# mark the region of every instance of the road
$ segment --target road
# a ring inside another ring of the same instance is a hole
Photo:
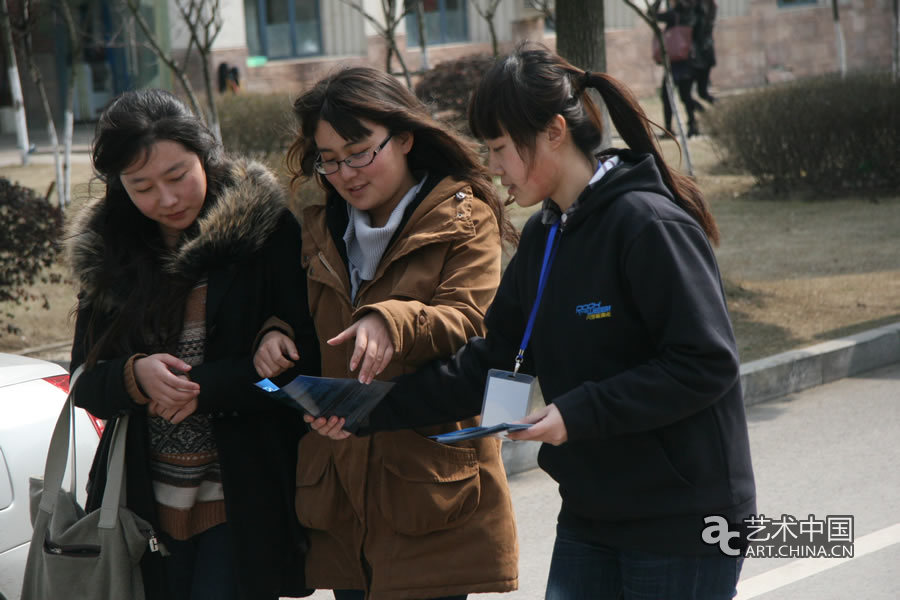
[[[747,558],[744,566],[737,600],[896,600],[900,595],[900,406],[900,363],[754,406],[747,409],[758,492],[758,512],[770,516],[792,515],[805,520],[810,514],[821,520],[827,515],[853,515],[855,519],[855,557],[842,563],[831,559],[781,559]],[[471,600],[542,600],[555,532],[554,526],[559,504],[555,483],[540,470],[533,470],[510,477],[520,542],[520,591],[510,594],[481,594],[470,596]],[[312,597],[317,600],[333,597],[321,590]]]

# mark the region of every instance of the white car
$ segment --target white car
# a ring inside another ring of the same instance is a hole
[[[32,532],[29,501],[29,478],[43,475],[50,438],[60,412],[67,398],[69,375],[63,367],[51,362],[15,355],[0,353],[0,600],[18,600]],[[83,504],[85,500],[85,488],[93,456],[104,424],[78,407],[76,411],[76,485],[79,501]],[[66,473],[63,485],[69,489],[71,473]]]

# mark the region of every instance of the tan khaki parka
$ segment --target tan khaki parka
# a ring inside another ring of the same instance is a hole
[[[472,420],[424,429],[382,432],[336,442],[311,432],[299,444],[296,504],[298,519],[308,530],[310,545],[306,569],[308,585],[319,589],[365,589],[370,600],[417,599],[478,592],[502,592],[516,590],[518,552],[515,521],[498,439],[490,438],[443,446],[425,436],[477,424]],[[362,284],[352,304],[348,271],[328,229],[325,206],[308,207],[303,214],[303,264],[307,272],[309,304],[320,342],[323,377],[355,377],[348,369],[354,343],[333,347],[324,343],[367,313],[377,311],[388,321],[395,357],[378,378],[388,380],[436,358],[448,357],[471,336],[484,335],[483,317],[499,283],[501,249],[496,218],[488,205],[474,196],[469,185],[445,178],[423,199],[385,253],[373,279]]]

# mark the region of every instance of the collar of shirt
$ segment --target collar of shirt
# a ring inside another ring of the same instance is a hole
[[[575,213],[579,208],[581,203],[578,199],[563,213],[558,205],[552,199],[548,198],[544,200],[542,207],[542,223],[546,225],[551,225],[560,220],[565,224],[569,217]],[[616,155],[599,164],[596,171],[588,183],[589,186],[600,180],[606,173],[621,162],[620,157]]]

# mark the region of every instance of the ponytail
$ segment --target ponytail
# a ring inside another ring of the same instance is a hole
[[[637,152],[651,154],[665,184],[672,194],[677,204],[696,220],[713,244],[719,244],[719,232],[714,218],[696,183],[690,178],[669,168],[662,156],[660,148],[650,126],[651,122],[629,89],[617,80],[604,73],[594,74],[588,71],[580,73],[584,87],[590,87],[598,91],[606,106],[613,124],[627,146]],[[588,96],[582,94],[582,101],[586,106],[590,105],[594,112],[598,112],[595,105]],[[598,119],[599,125],[602,129],[602,121]]]
[[[540,44],[524,42],[509,56],[496,62],[483,78],[473,94],[469,106],[469,128],[478,139],[493,139],[507,133],[520,152],[533,158],[536,137],[558,113],[563,116],[575,145],[589,158],[594,159],[602,145],[603,131],[602,115],[598,106],[584,91],[588,88],[596,89],[606,105],[613,123],[628,147],[637,152],[651,154],[664,182],[677,204],[695,219],[713,243],[718,243],[719,235],[715,221],[696,184],[689,178],[670,169],[666,164],[650,127],[651,123],[633,95],[625,86],[607,74],[582,71]]]

